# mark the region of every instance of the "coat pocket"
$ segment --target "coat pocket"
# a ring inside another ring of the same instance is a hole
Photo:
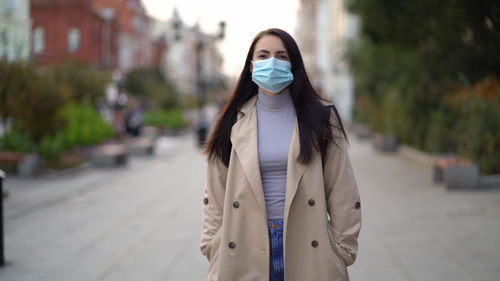
[[[338,244],[338,242],[336,242],[333,235],[333,231],[331,227],[329,222],[328,221],[327,225],[329,242],[331,249],[335,259],[339,262],[345,267],[347,267],[345,262],[337,247],[341,247]]]
[[[213,257],[216,256],[216,255],[220,249],[220,244],[221,238],[222,228],[219,228],[219,229],[214,235],[210,242],[208,243],[207,244],[205,251],[205,255],[210,263],[211,262],[212,262]]]

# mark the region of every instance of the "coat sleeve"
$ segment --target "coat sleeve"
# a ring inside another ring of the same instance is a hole
[[[346,141],[339,129],[333,127],[335,139],[335,143],[331,143],[329,146],[323,171],[327,204],[327,210],[330,217],[330,231],[332,243],[337,251],[337,253],[344,262],[346,266],[353,264],[356,258],[358,243],[358,237],[361,225],[361,210],[360,198],[352,167],[350,161],[347,150]],[[338,124],[335,117],[331,117],[330,122],[335,126]]]
[[[215,157],[207,160],[207,169],[206,178],[203,201],[203,211],[201,243],[200,247],[202,254],[206,256],[209,261],[217,254],[218,246],[220,243],[220,231],[222,223],[225,190],[227,174],[227,167],[223,164],[219,158]]]

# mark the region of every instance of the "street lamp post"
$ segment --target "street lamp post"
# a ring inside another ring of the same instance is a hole
[[[205,102],[205,97],[206,93],[205,82],[202,76],[202,60],[201,56],[202,56],[203,47],[204,42],[201,40],[200,36],[197,36],[196,57],[196,78],[198,98],[198,109],[199,117],[197,133],[198,139],[198,145],[203,146],[206,140],[207,130],[207,126],[205,117],[203,109]],[[196,34],[199,34],[198,29]]]
[[[3,179],[5,178],[5,174],[1,169],[0,172],[0,266],[4,266],[5,265],[4,254],[4,240],[3,221]]]
[[[219,32],[217,35],[205,34],[201,32],[198,26],[195,27],[196,42],[195,40],[196,76],[196,86],[198,97],[198,110],[199,120],[197,130],[197,138],[199,146],[203,146],[207,138],[208,125],[203,110],[205,105],[206,95],[206,87],[203,75],[202,67],[203,63],[202,53],[205,46],[205,41],[214,41],[223,39],[225,34],[225,27],[226,23],[223,21],[219,21]],[[175,41],[181,41],[180,29],[182,25],[179,18],[174,18],[173,26],[175,33]]]

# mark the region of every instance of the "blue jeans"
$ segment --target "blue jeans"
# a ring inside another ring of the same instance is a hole
[[[284,272],[283,249],[283,220],[279,221],[269,221],[268,224],[269,233],[270,251],[270,274],[269,281],[284,281]]]

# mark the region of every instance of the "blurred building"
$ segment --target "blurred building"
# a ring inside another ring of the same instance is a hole
[[[152,20],[146,13],[144,6],[140,0],[90,0],[98,7],[108,9],[112,9],[115,13],[119,25],[118,42],[118,69],[125,73],[134,68],[151,66],[155,64],[154,59],[155,46],[151,34],[151,24]]]
[[[168,46],[165,50],[162,65],[162,69],[166,77],[176,88],[181,94],[190,95],[195,95],[198,93],[197,66],[197,56],[198,48],[200,48],[201,76],[202,83],[208,91],[220,88],[220,83],[224,78],[221,71],[222,67],[223,59],[217,44],[217,36],[205,33],[197,26],[185,26],[177,11],[174,9],[172,17],[169,21],[160,22],[156,22],[154,30],[155,37],[163,36]]]
[[[321,90],[319,86],[319,76],[317,67],[316,56],[316,2],[315,0],[312,1],[300,0],[300,8],[297,15],[298,21],[296,31],[296,40],[300,50],[308,76],[317,90]]]
[[[327,98],[334,101],[343,119],[349,124],[352,120],[352,113],[354,94],[353,77],[349,70],[346,54],[349,40],[356,37],[359,24],[358,19],[353,15],[348,13],[343,0],[300,0],[301,7],[298,14],[298,19],[297,40],[302,52],[307,69],[314,86]]]
[[[51,65],[66,60],[75,60],[88,63],[104,69],[115,69],[117,65],[118,46],[117,42],[119,27],[115,10],[98,6],[88,0],[31,0],[32,34],[33,41],[32,48],[33,57],[36,63],[42,65]]]
[[[141,0],[32,0],[31,11],[33,22],[32,30],[33,42],[32,51],[36,62],[43,65],[52,64],[68,59],[86,62],[98,66],[103,69],[114,70],[124,73],[135,68],[157,66],[161,57],[158,52],[162,53],[166,46],[164,40],[154,40],[151,33],[151,25],[152,19],[148,16]]]
[[[10,61],[22,59],[23,60],[28,60],[30,53],[30,30],[31,26],[30,15],[30,0],[2,0],[0,3],[0,56]]]

